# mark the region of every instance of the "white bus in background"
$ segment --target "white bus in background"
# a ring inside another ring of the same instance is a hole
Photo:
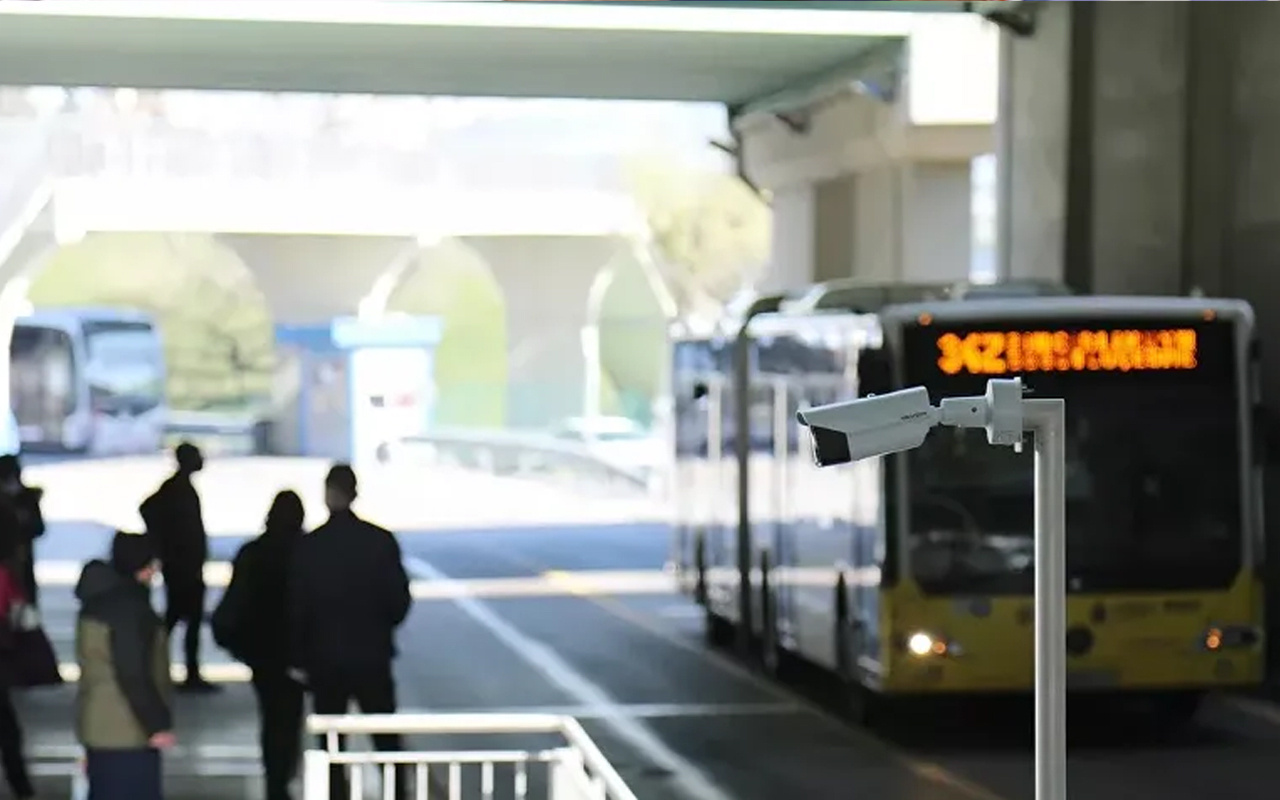
[[[67,308],[38,311],[17,319],[10,347],[11,404],[24,451],[78,452],[98,455],[152,453],[161,450],[168,411],[165,395],[166,372],[162,342],[151,317],[141,312],[111,309]]]

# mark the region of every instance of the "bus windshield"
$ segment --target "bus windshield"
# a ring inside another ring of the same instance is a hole
[[[1035,327],[1058,336],[1058,356],[1019,355],[1014,365],[978,345],[957,356],[955,342],[974,343],[977,327],[913,326],[903,332],[904,384],[926,386],[933,398],[984,393],[987,378],[1020,376],[1035,395],[1066,400],[1068,589],[1077,592],[1119,590],[1175,591],[1228,587],[1241,567],[1242,534],[1239,381],[1232,321],[1154,324],[1150,320],[1062,321],[1037,326],[1018,321],[1017,328]],[[1021,453],[988,445],[982,431],[937,429],[920,449],[908,453],[910,573],[926,593],[1028,593],[1032,592],[1033,460],[1030,437]],[[1122,335],[1137,343],[1126,354],[1117,343]],[[1083,353],[1077,331],[1086,331]]]
[[[139,416],[163,404],[165,387],[164,358],[159,339],[153,327],[145,322],[105,321],[84,322],[87,359],[85,373],[89,388],[91,406],[95,412],[115,416]]]
[[[10,348],[10,383],[12,410],[18,425],[21,442],[36,444],[60,444],[63,438],[63,426],[77,404],[74,349],[71,337],[67,332],[51,327],[17,324],[13,331]]]

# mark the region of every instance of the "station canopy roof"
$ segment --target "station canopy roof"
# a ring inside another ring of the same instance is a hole
[[[966,11],[970,3],[918,2],[598,2],[322,0],[47,0],[0,4],[0,84],[516,97],[555,97],[722,102],[741,111],[772,110],[824,89],[895,69],[904,39],[922,16],[908,12]]]

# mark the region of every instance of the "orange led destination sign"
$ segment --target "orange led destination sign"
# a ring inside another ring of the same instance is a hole
[[[1068,331],[1064,330],[986,331],[940,334],[936,341],[938,353],[937,366],[945,374],[999,375],[1009,373],[1095,371],[1146,371],[1193,370],[1197,368],[1198,331],[1188,328],[1155,330]]]

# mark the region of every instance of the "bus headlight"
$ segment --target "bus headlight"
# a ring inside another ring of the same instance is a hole
[[[921,631],[917,631],[909,635],[906,640],[906,648],[912,655],[922,658],[932,656],[959,655],[959,647],[954,643]]]
[[[1226,649],[1237,649],[1250,647],[1260,642],[1261,634],[1257,629],[1249,626],[1223,626],[1209,628],[1202,634],[1201,645],[1205,651],[1214,652]]]

